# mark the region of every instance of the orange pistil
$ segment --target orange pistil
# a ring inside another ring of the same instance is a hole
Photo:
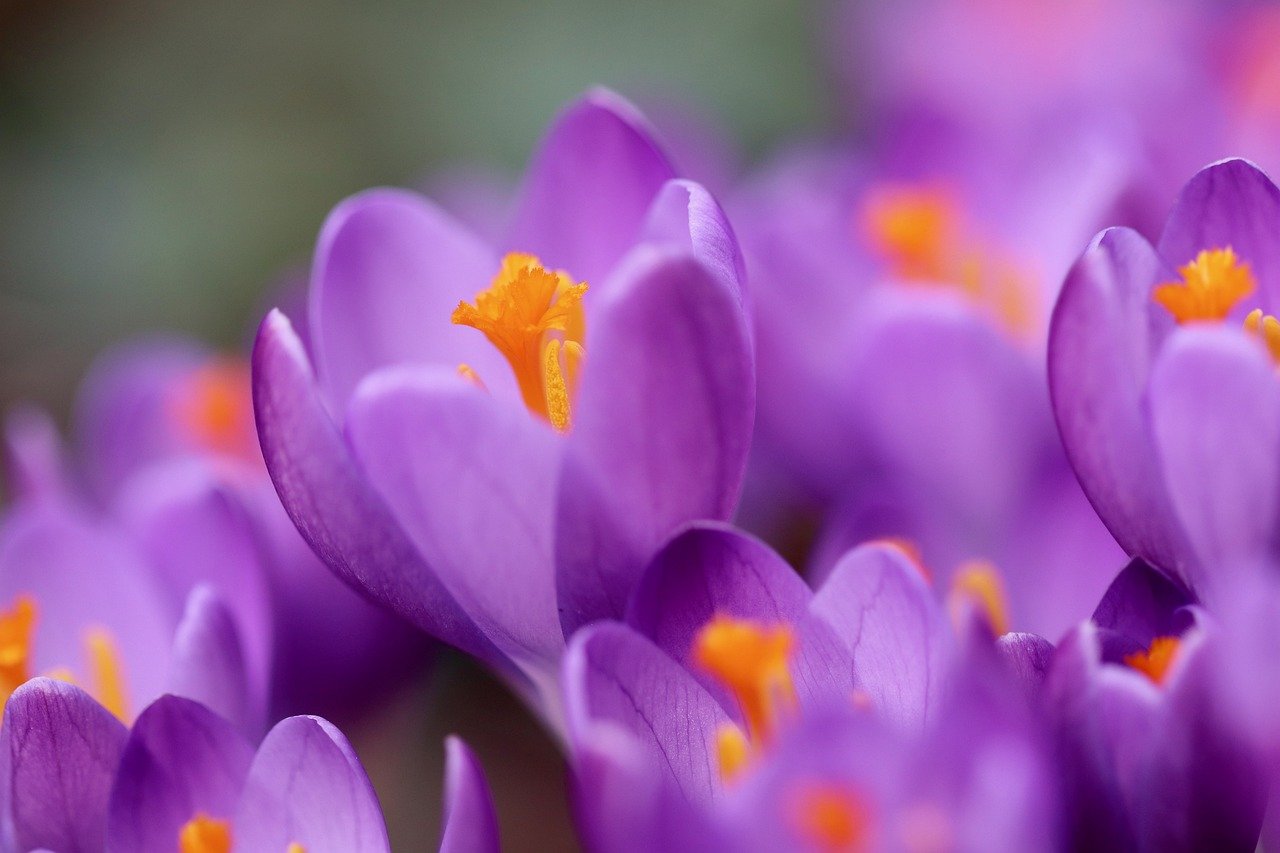
[[[584,352],[585,316],[581,300],[587,288],[586,282],[574,283],[565,271],[547,271],[533,255],[510,253],[503,260],[502,267],[488,288],[478,294],[474,305],[461,301],[451,316],[452,323],[476,328],[501,352],[511,366],[526,407],[562,432],[570,429],[570,401]],[[464,364],[458,370],[473,381],[479,381],[473,370]]]
[[[1225,320],[1236,305],[1256,290],[1256,282],[1248,264],[1239,259],[1231,247],[1202,251],[1190,262],[1178,270],[1183,281],[1158,284],[1152,292],[1152,298],[1169,312],[1180,325],[1195,322],[1219,322]]]
[[[867,808],[857,793],[843,786],[828,784],[813,784],[801,790],[795,800],[793,810],[793,822],[800,835],[816,849],[828,853],[851,853],[865,849],[869,834],[869,817]]]
[[[229,821],[217,819],[203,813],[199,813],[182,826],[179,833],[178,845],[180,853],[230,853],[232,846],[231,828]]]
[[[1180,649],[1180,639],[1172,636],[1162,636],[1154,639],[1147,650],[1135,652],[1124,657],[1125,664],[1141,672],[1158,685],[1163,684],[1170,668]]]
[[[1264,315],[1261,309],[1255,309],[1246,316],[1244,323],[1245,330],[1264,344],[1273,361],[1280,365],[1280,322],[1273,315]]]
[[[8,611],[0,613],[0,706],[20,686],[31,677],[30,671],[32,642],[37,615],[34,599],[25,595],[19,597]]]

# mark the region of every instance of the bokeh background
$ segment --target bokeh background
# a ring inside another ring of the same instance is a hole
[[[448,187],[450,175],[481,174],[499,187],[515,179],[546,122],[563,102],[592,84],[607,84],[648,106],[686,112],[725,129],[743,164],[759,158],[783,140],[824,133],[835,120],[822,31],[823,5],[815,0],[468,0],[459,3],[422,0],[217,0],[0,0],[0,408],[34,400],[63,415],[79,378],[96,352],[124,338],[157,330],[192,334],[230,349],[243,349],[281,281],[305,265],[324,214],[345,195],[373,185]],[[383,798],[395,850],[435,849],[440,816],[442,737],[453,730],[465,736],[481,756],[495,789],[505,846],[514,851],[571,847],[558,751],[511,698],[476,668],[445,652],[434,667],[367,719],[344,721]]]

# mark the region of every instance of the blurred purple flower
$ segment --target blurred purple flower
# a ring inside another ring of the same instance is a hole
[[[278,311],[264,321],[255,353],[255,400],[266,463],[293,521],[334,571],[431,634],[477,656],[507,675],[522,693],[546,710],[566,634],[590,619],[619,615],[648,556],[678,525],[695,518],[726,519],[735,509],[753,419],[754,385],[736,242],[716,202],[698,185],[677,180],[634,109],[611,93],[594,90],[557,118],[528,172],[521,201],[498,247],[484,242],[423,198],[399,190],[373,190],[344,201],[328,218],[317,246],[310,296],[310,348],[301,343]]]

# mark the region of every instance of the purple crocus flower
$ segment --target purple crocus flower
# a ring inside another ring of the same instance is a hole
[[[1055,794],[1044,747],[1016,681],[995,654],[988,635],[970,650],[958,643],[918,569],[896,546],[877,544],[853,551],[816,595],[767,547],[727,527],[698,526],[675,538],[654,560],[637,591],[626,624],[603,621],[576,634],[565,661],[566,710],[574,762],[579,823],[588,843],[601,850],[911,849],[932,844],[951,849],[1055,849]]]
[[[1111,229],[1097,236],[1068,275],[1054,314],[1049,349],[1049,377],[1055,412],[1064,445],[1090,501],[1124,549],[1163,571],[1210,604],[1238,577],[1237,569],[1275,556],[1277,442],[1280,438],[1280,388],[1274,368],[1276,292],[1280,285],[1280,193],[1265,174],[1244,160],[1226,160],[1203,169],[1184,188],[1156,247],[1128,229]]]
[[[871,158],[836,152],[793,159],[739,198],[734,210],[751,270],[760,382],[760,418],[746,522],[762,530],[777,526],[778,493],[792,496],[790,505],[816,507],[824,531],[809,567],[819,579],[850,546],[875,536],[910,539],[943,585],[974,560],[994,564],[1005,581],[1014,627],[1056,637],[1090,611],[1122,558],[1079,490],[1053,428],[1039,360],[1058,267],[1070,264],[1069,234],[1087,234],[1114,204],[1122,183],[1114,176],[1048,159],[1009,165],[998,184],[983,170],[952,170],[927,162],[887,167]],[[1076,185],[1069,210],[1056,202],[1068,182]]]
[[[336,728],[317,717],[292,717],[275,724],[257,749],[230,723],[196,701],[164,695],[145,709],[130,730],[78,688],[45,679],[34,679],[16,692],[7,704],[0,734],[1,799],[5,849],[46,848],[73,851],[183,851],[187,853],[225,853],[230,850],[380,851],[389,849],[377,798],[349,744]]]
[[[305,537],[335,571],[427,632],[483,659],[510,677],[525,696],[549,698],[566,633],[595,618],[621,615],[631,588],[652,551],[680,524],[695,518],[725,519],[734,511],[753,419],[754,385],[736,242],[717,205],[700,186],[676,178],[633,108],[611,93],[594,90],[557,118],[527,174],[521,201],[499,245],[487,244],[422,197],[399,190],[372,190],[336,207],[321,232],[312,269],[308,347],[295,335],[287,318],[275,311],[263,323],[254,356],[255,402],[264,455],[285,506]]]
[[[18,514],[35,505],[59,505],[102,528],[113,527],[151,568],[172,609],[179,610],[189,590],[198,583],[211,583],[240,617],[256,679],[274,671],[271,699],[274,717],[299,706],[330,711],[355,710],[353,696],[369,701],[421,656],[424,644],[415,631],[341,584],[310,551],[282,509],[262,463],[253,426],[248,366],[184,340],[149,340],[126,344],[100,357],[85,380],[75,406],[73,457],[68,459],[52,426],[33,412],[15,418],[9,433]]]

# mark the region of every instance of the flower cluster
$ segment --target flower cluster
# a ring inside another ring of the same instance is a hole
[[[475,222],[410,190],[371,189],[339,203],[321,226],[301,307],[267,314],[250,352],[230,358],[175,339],[138,342],[106,355],[83,384],[67,442],[40,411],[13,412],[7,430],[9,500],[0,529],[0,850],[370,852],[389,848],[377,797],[347,738],[316,713],[358,715],[445,644],[480,661],[525,702],[566,755],[576,832],[595,851],[1280,850],[1280,821],[1267,814],[1280,769],[1280,189],[1257,164],[1280,151],[1280,62],[1272,47],[1280,16],[1267,4],[1152,0],[851,3],[832,31],[867,132],[854,139],[790,149],[752,174],[731,176],[676,127],[665,135],[613,91],[590,90],[554,118],[500,224]],[[496,808],[475,755],[449,740],[441,850],[497,850]]]

